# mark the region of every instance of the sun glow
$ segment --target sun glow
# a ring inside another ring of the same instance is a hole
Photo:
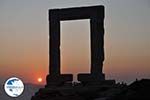
[[[36,80],[40,83],[42,82],[42,78],[40,77]]]

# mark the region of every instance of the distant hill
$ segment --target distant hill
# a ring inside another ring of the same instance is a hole
[[[25,88],[23,94],[16,98],[15,97],[15,100],[31,100],[31,98],[35,93],[36,92],[40,89],[38,88],[44,87],[41,85],[29,84],[25,84]],[[0,84],[0,100],[14,100],[14,99],[14,98],[8,96],[5,92],[4,88],[2,84]]]

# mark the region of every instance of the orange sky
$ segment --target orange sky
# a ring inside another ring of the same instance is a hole
[[[58,0],[52,3],[47,0],[43,1],[26,1],[22,2],[18,0],[17,2],[0,1],[0,61],[0,80],[2,79],[6,80],[8,77],[15,76],[20,77],[25,82],[33,83],[37,83],[37,78],[42,76],[43,80],[43,84],[45,84],[45,78],[48,73],[48,69],[49,64],[48,59],[48,36],[49,32],[48,17],[48,9],[53,8],[69,7],[68,5],[74,6],[85,5],[85,2],[80,2],[72,1],[72,3],[62,3]],[[127,0],[123,1],[119,0],[113,1],[103,2],[96,0],[87,0],[86,5],[91,5],[104,4],[106,12],[105,15],[105,52],[104,71],[107,79],[115,79],[120,82],[122,81],[129,82],[133,81],[137,78],[150,78],[150,39],[150,32],[149,28],[150,24],[150,8],[146,0],[138,1],[140,0],[132,0],[134,1]],[[61,22],[61,73],[72,73],[75,75],[82,72],[90,72],[90,38],[89,19],[84,20],[68,21]]]

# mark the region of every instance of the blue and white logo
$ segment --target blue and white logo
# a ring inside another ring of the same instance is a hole
[[[5,82],[4,89],[7,94],[12,97],[17,97],[22,94],[22,93],[24,89],[24,85],[22,81],[18,78],[14,77],[10,78]]]

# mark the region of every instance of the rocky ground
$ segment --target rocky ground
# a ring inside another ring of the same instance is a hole
[[[32,100],[150,100],[150,79],[143,79],[141,80],[137,80],[132,83],[128,85],[127,85],[123,83],[122,84],[104,85],[104,84],[100,86],[96,85],[86,85],[88,84],[83,85],[78,83],[74,83],[73,86],[71,86],[67,85],[60,88],[61,87],[57,88],[41,88],[42,87],[42,86],[35,85],[31,84],[25,84],[25,90],[22,95],[17,98],[12,98],[7,95],[4,90],[2,83],[0,86],[0,100],[31,100],[31,97],[36,93],[36,98],[32,98]],[[38,92],[37,93],[38,89],[40,92]]]
[[[150,79],[144,79],[140,80],[138,82],[138,80],[134,82],[128,86],[126,87],[121,91],[120,91],[119,95],[113,96],[115,97],[108,100],[150,100]]]
[[[39,92],[37,92],[35,97],[32,98],[32,100],[150,100],[150,80],[148,79],[143,79],[141,80],[137,80],[131,84],[130,85],[122,84],[104,85],[100,86],[94,85],[86,85],[84,86],[80,84],[75,84],[73,87],[65,86],[57,88],[50,88],[44,89],[44,88],[39,90]]]

